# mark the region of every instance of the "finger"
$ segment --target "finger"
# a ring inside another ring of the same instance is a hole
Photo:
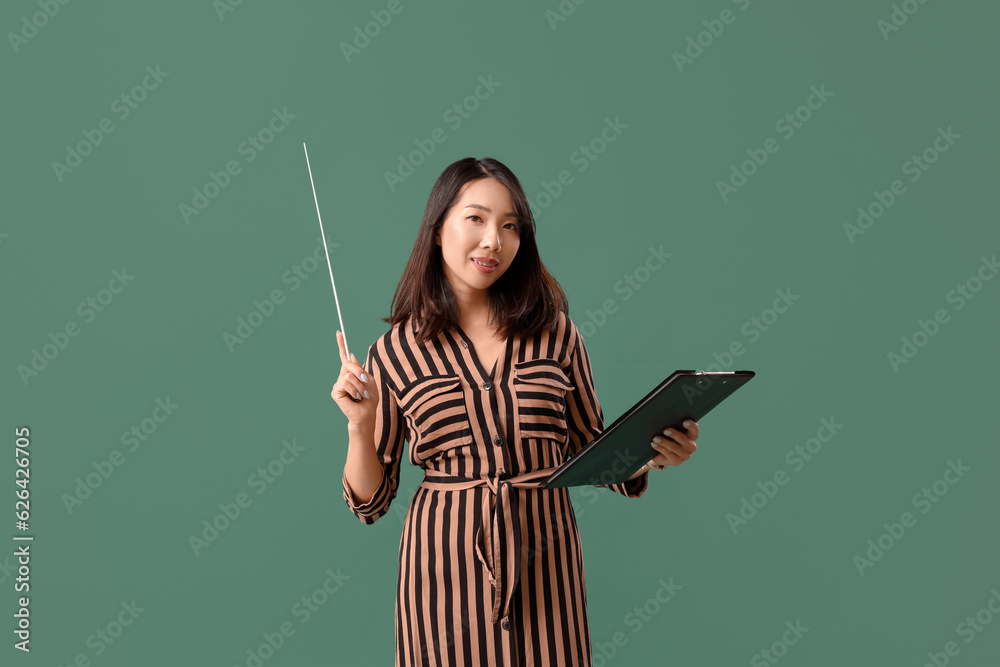
[[[666,465],[674,466],[678,466],[688,459],[688,457],[683,456],[671,453],[666,455],[667,462]]]
[[[357,373],[358,378],[364,383],[367,384],[369,383],[369,376],[365,371],[364,367],[358,360],[353,353],[350,356],[355,363],[361,368]]]
[[[674,465],[675,466],[683,462],[680,458],[675,455],[658,453],[649,463],[650,468],[663,469],[668,466]]]
[[[338,330],[336,333],[340,356],[342,364],[346,364],[348,361],[346,354],[346,349],[344,340],[342,332]]]
[[[358,361],[355,355],[352,353],[348,355],[343,344],[343,339],[342,332],[337,331],[338,343],[342,365],[342,369],[341,374],[343,375],[345,370],[352,376],[367,384],[369,380],[369,376],[365,373],[364,369]]]
[[[685,429],[688,436],[692,441],[697,440],[699,433],[699,426],[696,421],[690,420],[685,420],[682,426]]]
[[[335,399],[345,396],[349,399],[354,402],[360,402],[356,394],[350,391],[344,390],[340,392],[341,396],[338,396],[338,393],[335,389],[332,393]]]
[[[671,464],[665,455],[657,454],[654,458],[650,460],[648,464],[650,468],[658,469],[661,470],[665,468],[666,466]]]
[[[349,386],[346,390],[349,396],[358,402],[370,397],[370,395],[366,389],[355,379],[349,383]]]
[[[354,402],[360,402],[359,395],[355,390],[344,387],[339,388],[335,386],[331,392],[331,397],[336,401],[337,401],[344,397],[348,398]]]
[[[654,459],[657,465],[668,466],[677,466],[687,460],[688,456],[685,454],[680,454],[670,450],[658,450],[660,453]]]
[[[682,448],[681,445],[666,438],[661,438],[659,443],[654,441],[653,447],[661,454],[668,457],[672,461],[677,460],[669,464],[672,465],[677,465],[690,457],[691,453]]]
[[[678,443],[686,452],[691,453],[698,447],[693,440],[687,435],[676,429],[665,429],[662,433],[664,437],[668,438]]]
[[[335,399],[339,396],[345,396],[357,402],[366,398],[370,398],[370,394],[354,376],[347,376],[339,384],[339,392],[338,385],[334,385],[332,393]]]

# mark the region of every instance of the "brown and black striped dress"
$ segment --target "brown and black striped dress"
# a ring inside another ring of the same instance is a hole
[[[398,487],[404,439],[409,443],[409,462],[424,469],[424,479],[411,500],[401,536],[395,622],[397,666],[587,666],[592,665],[581,542],[567,488],[537,489],[540,480],[604,430],[603,414],[596,396],[590,360],[575,323],[563,314],[555,331],[531,337],[509,337],[491,373],[483,369],[468,336],[460,329],[445,330],[434,340],[416,345],[412,320],[392,328],[369,348],[364,369],[380,384],[375,443],[385,474],[369,503],[358,503],[344,477],[344,497],[351,511],[369,525],[386,513]],[[647,473],[635,479],[607,487],[627,497],[640,497],[647,487]]]

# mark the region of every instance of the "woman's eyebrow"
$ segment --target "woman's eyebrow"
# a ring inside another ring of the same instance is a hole
[[[491,213],[491,209],[482,205],[476,204],[468,204],[463,208],[473,208],[481,210],[487,213]],[[505,214],[504,213],[504,217],[512,217],[516,218],[520,220],[522,218],[513,212],[509,212]]]

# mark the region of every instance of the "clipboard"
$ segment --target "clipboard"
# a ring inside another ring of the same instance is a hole
[[[729,396],[755,376],[754,371],[708,372],[678,369],[668,377],[574,456],[564,463],[542,482],[541,488],[612,484],[624,482],[659,453],[648,445],[653,436],[667,428],[677,428],[683,432],[682,422],[687,418],[697,422]]]

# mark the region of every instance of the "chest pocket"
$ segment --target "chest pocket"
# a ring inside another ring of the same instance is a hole
[[[398,401],[413,430],[412,457],[416,460],[425,460],[435,455],[472,444],[473,440],[463,388],[458,375],[433,375],[419,378],[402,389],[398,396]]]
[[[517,397],[521,438],[543,438],[562,442],[567,438],[566,397],[568,392],[572,392],[575,388],[556,360],[543,358],[514,363],[514,386]]]

